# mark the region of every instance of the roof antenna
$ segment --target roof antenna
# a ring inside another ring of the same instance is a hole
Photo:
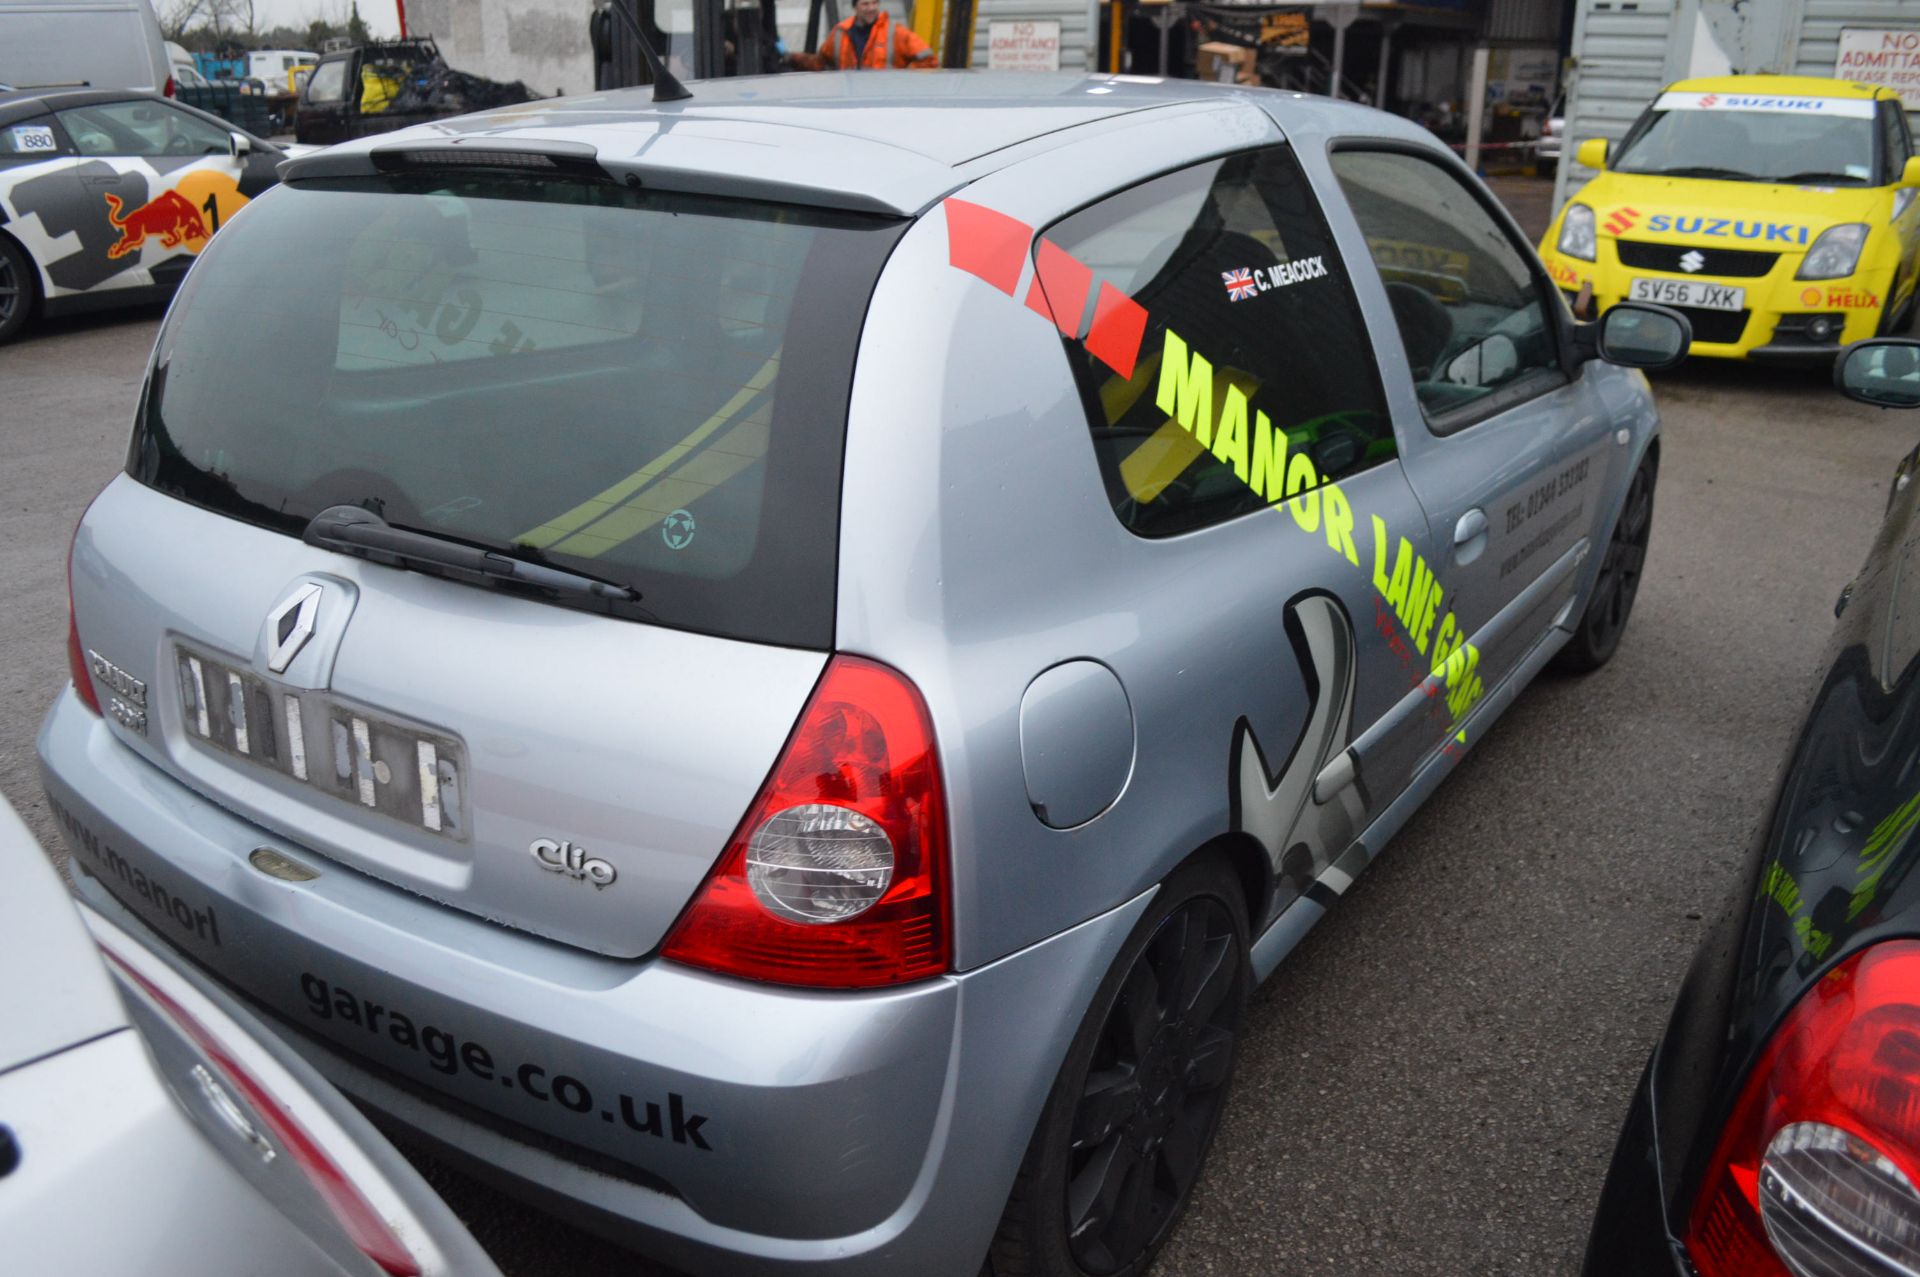
[[[694,95],[667,70],[658,54],[642,31],[636,17],[628,10],[625,0],[611,0],[609,7],[620,17],[635,40],[648,66],[654,90],[651,101],[658,102],[688,99]]]

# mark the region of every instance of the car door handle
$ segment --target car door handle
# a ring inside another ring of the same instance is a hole
[[[1454,542],[1456,546],[1464,546],[1485,533],[1488,526],[1487,517],[1481,509],[1475,508],[1464,513],[1457,523],[1454,533]]]

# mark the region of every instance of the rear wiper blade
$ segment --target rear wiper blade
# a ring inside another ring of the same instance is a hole
[[[324,509],[309,522],[302,536],[305,543],[395,566],[419,565],[459,570],[572,595],[625,602],[638,601],[642,596],[632,588],[585,574],[531,563],[431,534],[392,526],[382,516],[362,507],[342,504]]]

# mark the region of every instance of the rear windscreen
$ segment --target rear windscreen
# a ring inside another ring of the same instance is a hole
[[[225,514],[298,535],[315,513],[337,504],[366,506],[394,525],[611,580],[639,591],[638,618],[714,634],[820,649],[831,645],[841,456],[855,347],[873,281],[904,222],[745,201],[649,192],[611,183],[437,173],[285,186],[223,230],[191,273],[164,329],[129,469],[142,482]]]

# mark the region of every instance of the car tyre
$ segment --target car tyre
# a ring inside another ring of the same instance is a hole
[[[8,236],[0,233],[0,345],[8,342],[23,329],[32,310],[36,295],[36,273],[26,253]]]
[[[1588,673],[1604,665],[1616,651],[1629,619],[1642,575],[1651,529],[1657,461],[1651,453],[1637,467],[1606,548],[1601,567],[1586,608],[1571,638],[1556,655],[1553,662],[1556,669],[1572,673]]]
[[[1221,859],[1190,861],[1163,883],[1104,978],[1066,1056],[1029,1146],[990,1251],[994,1277],[1134,1277],[1148,1269],[1190,1200],[1226,1100],[1251,977],[1246,910],[1239,879]]]

